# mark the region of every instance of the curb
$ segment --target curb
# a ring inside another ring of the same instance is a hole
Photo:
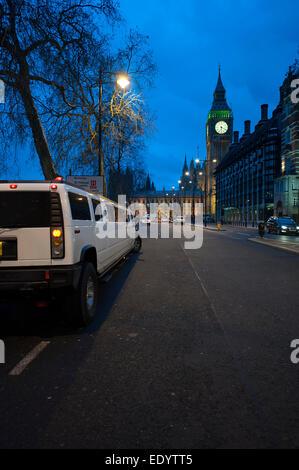
[[[281,245],[277,245],[272,243],[268,243],[256,238],[249,238],[248,240],[254,243],[255,243],[272,248],[277,249],[281,251],[287,252],[287,253],[299,256],[299,252],[298,250],[294,250],[290,248],[285,247]]]

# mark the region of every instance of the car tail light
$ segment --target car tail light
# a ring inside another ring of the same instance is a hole
[[[13,190],[18,188],[18,185],[14,184],[12,184],[9,186],[11,187],[9,188]]]
[[[56,184],[52,184],[51,187],[52,190],[57,190],[58,186]]]
[[[52,232],[52,234],[53,238],[58,239],[60,239],[62,236],[62,231],[59,229],[54,229]]]
[[[64,256],[64,242],[63,229],[61,228],[54,228],[56,229],[51,228],[51,247],[52,259],[62,259]]]
[[[56,176],[55,181],[60,182],[64,181],[63,180],[63,177],[61,176],[58,177],[57,178]]]

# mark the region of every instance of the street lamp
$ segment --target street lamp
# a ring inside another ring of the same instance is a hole
[[[103,133],[102,117],[103,95],[103,87],[104,83],[103,78],[104,73],[102,68],[100,66],[99,75],[99,111],[98,116],[99,120],[98,129],[98,146],[99,144],[98,153],[98,170],[99,176],[103,176],[103,192],[104,196],[107,196],[107,186],[104,169],[103,141],[103,137],[102,133]],[[111,72],[107,72],[109,79],[106,83],[110,84],[112,80],[111,81],[111,77],[115,77],[118,76],[118,78],[116,82],[119,87],[123,90],[129,86],[130,82],[128,76],[123,74],[119,75],[119,73]],[[113,102],[115,91],[112,98]]]
[[[125,89],[130,85],[130,81],[126,75],[120,75],[118,79],[117,78],[117,83],[120,88]]]

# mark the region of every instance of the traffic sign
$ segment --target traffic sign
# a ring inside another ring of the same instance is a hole
[[[90,192],[92,192],[103,195],[103,177],[101,176],[75,176],[71,175],[73,176],[67,176],[66,180],[70,183],[77,185]]]

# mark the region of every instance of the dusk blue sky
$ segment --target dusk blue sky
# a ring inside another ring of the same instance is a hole
[[[180,178],[185,152],[189,160],[197,155],[197,146],[199,146],[200,158],[206,158],[205,135],[205,126],[218,76],[218,64],[221,63],[223,82],[227,92],[227,99],[233,110],[235,119],[234,128],[243,132],[245,119],[251,119],[254,126],[260,118],[260,105],[268,102],[270,113],[277,106],[279,99],[279,89],[289,65],[293,63],[297,53],[299,41],[299,17],[298,2],[294,0],[210,0],[205,2],[197,0],[152,0],[148,2],[137,0],[120,0],[123,13],[131,27],[138,26],[141,32],[149,35],[159,70],[155,89],[151,91],[148,97],[151,108],[157,117],[156,125],[157,133],[149,143],[145,158],[151,175],[159,189],[165,186],[169,188]]]
[[[158,72],[155,83],[155,88],[146,93],[146,98],[152,111],[157,118],[156,123],[157,133],[149,140],[145,156],[146,164],[152,178],[159,189],[176,185],[181,173],[185,152],[189,161],[192,157],[196,158],[198,145],[200,159],[206,158],[205,135],[205,126],[218,76],[218,66],[221,62],[223,82],[227,92],[227,99],[234,112],[234,129],[243,132],[245,119],[251,119],[253,127],[260,118],[260,105],[268,102],[270,114],[279,102],[279,88],[290,65],[294,62],[297,54],[299,41],[298,26],[299,22],[298,2],[294,0],[211,0],[204,2],[197,0],[151,0],[147,2],[136,0],[120,0],[122,14],[127,20],[128,28],[139,28],[140,32],[149,35],[158,68]],[[30,162],[26,168],[10,170],[9,177],[42,177],[38,164]]]

